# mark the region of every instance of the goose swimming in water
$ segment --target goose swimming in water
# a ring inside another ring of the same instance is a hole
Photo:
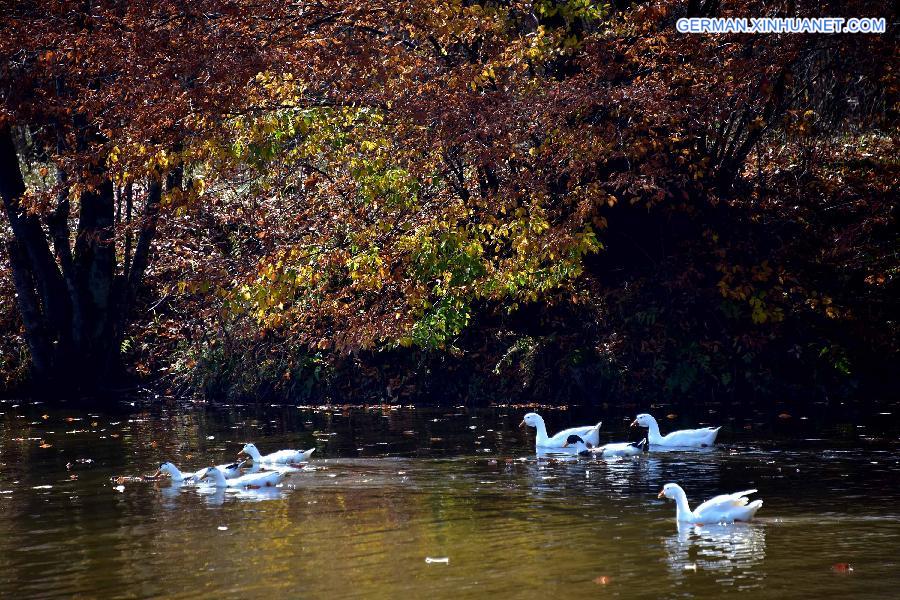
[[[546,425],[542,417],[538,414],[533,412],[525,415],[520,426],[525,425],[536,428],[537,433],[535,442],[536,448],[559,448],[563,447],[569,435],[576,435],[582,438],[586,444],[597,446],[599,443],[599,432],[602,422],[598,422],[595,426],[587,426],[575,427],[563,430],[550,437],[547,433]]]
[[[164,462],[159,467],[154,476],[166,475],[170,477],[173,482],[180,483],[197,483],[201,474],[205,469],[195,472],[190,472],[186,473],[181,471],[171,462]],[[242,473],[241,469],[245,466],[245,462],[236,462],[225,465],[219,465],[217,468],[222,471],[225,478],[228,479],[239,477]]]
[[[257,488],[269,486],[274,486],[282,482],[284,478],[284,474],[278,471],[269,471],[253,473],[230,479],[226,479],[224,473],[217,467],[210,467],[199,472],[198,481],[211,480],[213,486],[220,488],[224,487],[237,488]]]
[[[694,510],[690,509],[685,491],[676,483],[667,483],[659,493],[658,498],[665,497],[676,501],[676,521],[684,523],[689,523],[698,525],[724,523],[732,523],[736,521],[750,521],[764,502],[760,499],[750,502],[747,496],[758,491],[753,489],[730,494],[719,495],[697,506]]]
[[[659,426],[655,418],[649,414],[639,414],[632,423],[632,427],[638,426],[649,429],[648,436],[650,447],[656,446],[690,448],[700,448],[713,446],[720,427],[712,427],[674,431],[664,436],[660,432]]]
[[[246,443],[238,455],[248,455],[255,465],[256,463],[265,464],[298,464],[308,462],[311,456],[314,452],[315,448],[303,451],[301,450],[282,450],[272,453],[266,455],[262,455],[253,443]]]
[[[574,435],[569,435],[563,448],[573,447],[578,454],[582,456],[599,456],[605,458],[628,456],[636,456],[643,452],[648,440],[644,439],[637,442],[611,443],[605,445],[593,448],[589,448],[581,437]]]

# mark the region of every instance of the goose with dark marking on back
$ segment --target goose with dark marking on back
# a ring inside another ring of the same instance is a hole
[[[586,456],[599,456],[605,458],[631,456],[635,456],[642,453],[646,445],[646,439],[635,442],[611,443],[593,448],[589,448],[581,437],[574,435],[570,435],[563,447],[565,448],[572,447],[579,455]]]

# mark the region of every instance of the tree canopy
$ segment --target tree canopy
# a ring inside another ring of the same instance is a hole
[[[759,395],[793,389],[811,395],[884,389],[897,354],[896,121],[897,116],[896,31],[881,35],[687,35],[676,32],[675,21],[684,16],[890,16],[888,3],[650,2],[404,0],[362,3],[337,0],[291,3],[208,0],[195,2],[36,2],[8,4],[0,31],[0,190],[7,213],[5,295],[17,297],[17,308],[5,307],[1,322],[28,344],[5,342],[2,367],[10,379],[28,363],[35,381],[95,390],[136,377],[150,378],[173,392],[288,397],[353,393],[384,399],[425,394],[443,398],[503,394],[595,399],[600,395]]]

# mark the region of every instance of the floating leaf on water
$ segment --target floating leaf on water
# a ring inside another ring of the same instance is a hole
[[[434,558],[430,557],[426,557],[424,561],[428,564],[449,564],[449,557],[440,557]]]
[[[789,419],[793,417],[788,413],[784,412],[786,413],[780,413],[778,416],[779,419]]]
[[[592,582],[598,585],[606,585],[610,583],[611,579],[609,576],[604,575],[596,577]]]
[[[39,447],[44,449],[53,447],[51,446],[53,445],[45,442],[42,442],[39,446]]]
[[[227,531],[228,529],[228,527],[226,526],[219,526],[216,528],[220,531]]]
[[[672,420],[676,419],[677,418],[677,414],[671,413],[667,415],[667,419]]]
[[[853,567],[848,563],[836,563],[832,565],[832,571],[838,573],[845,574],[853,572]]]

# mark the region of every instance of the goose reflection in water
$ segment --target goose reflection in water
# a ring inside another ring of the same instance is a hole
[[[163,507],[171,509],[171,508],[175,508],[175,503],[182,492],[190,488],[184,485],[180,482],[168,482],[167,484],[159,487],[160,494],[162,498]]]
[[[637,456],[604,458],[600,461],[605,467],[601,472],[605,479],[611,493],[631,498],[635,490],[639,490],[646,485],[648,481],[653,480],[648,462],[652,460],[642,455]]]
[[[255,489],[229,488],[225,488],[209,486],[202,486],[195,489],[207,505],[212,506],[219,506],[223,505],[226,499],[234,499],[240,501],[250,501],[250,502],[279,499],[283,497],[283,488],[274,486]]]
[[[580,460],[576,452],[565,449],[553,449],[549,451],[539,450],[536,455],[536,460],[528,459],[522,462],[527,473],[526,479],[529,483],[529,491],[534,498],[555,497],[566,494],[570,490],[577,490],[582,488],[585,471],[586,460]]]
[[[669,568],[675,575],[694,572],[706,571],[733,576],[735,580],[741,579],[765,559],[766,538],[765,527],[759,524],[741,523],[726,525],[693,525],[679,522],[677,533],[664,540]],[[728,584],[729,579],[721,579],[717,580]]]
[[[556,460],[559,461],[577,461],[580,457],[574,446],[569,447],[549,448],[538,447],[535,454],[538,461]]]

